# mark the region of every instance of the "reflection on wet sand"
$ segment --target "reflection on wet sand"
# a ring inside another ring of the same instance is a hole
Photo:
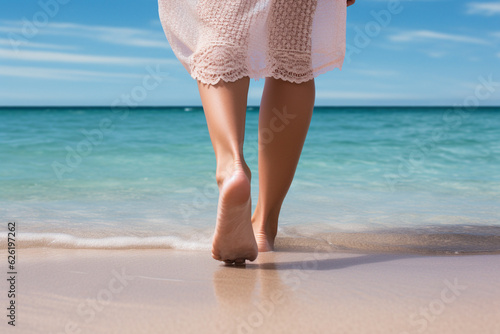
[[[248,263],[245,267],[229,266],[223,266],[214,273],[213,279],[214,289],[218,304],[218,310],[217,329],[222,333],[252,333],[264,328],[269,321],[277,321],[283,316],[291,316],[285,312],[293,297],[292,289],[285,282],[282,277],[284,273],[276,270],[275,259],[276,253],[260,253],[258,259],[252,263]]]

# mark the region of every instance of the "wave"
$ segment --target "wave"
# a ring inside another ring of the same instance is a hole
[[[166,249],[204,250],[210,249],[210,244],[202,240],[187,240],[181,237],[175,236],[155,236],[145,237],[117,236],[98,238],[92,238],[80,237],[62,233],[19,233],[16,248],[41,248],[45,247],[50,248],[85,249]],[[2,240],[1,247],[6,248],[7,244],[6,240]]]
[[[355,252],[378,253],[409,253],[433,255],[468,254],[495,254],[500,253],[500,226],[467,226],[435,226],[414,228],[384,229],[358,232],[347,232],[343,231],[327,232],[312,231],[304,227],[288,227],[280,228],[278,237],[275,245],[277,251],[304,252]],[[168,236],[111,236],[98,238],[92,237],[77,236],[65,233],[19,233],[16,242],[16,248],[50,248],[73,249],[167,249],[190,250],[211,250],[211,238],[210,231],[198,232],[192,231],[184,235]],[[5,237],[0,243],[0,248],[7,249],[7,241]]]

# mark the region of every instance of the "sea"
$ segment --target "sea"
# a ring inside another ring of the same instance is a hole
[[[336,107],[316,106],[294,180],[282,207],[279,223],[277,250],[289,251],[396,252],[446,255],[500,253],[500,107]],[[0,222],[2,229],[1,247],[6,249],[8,226],[15,225],[17,248],[148,249],[210,250],[216,217],[218,190],[215,179],[216,163],[202,107],[198,106],[122,108],[97,107],[0,107]],[[252,205],[254,209],[258,195],[258,106],[248,106],[247,112],[244,153],[246,161],[252,171]]]

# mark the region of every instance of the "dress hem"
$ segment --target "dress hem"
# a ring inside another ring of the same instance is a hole
[[[297,78],[286,76],[278,72],[268,73],[270,71],[266,69],[257,72],[253,71],[253,72],[247,70],[243,71],[236,75],[226,76],[223,74],[212,80],[206,76],[195,74],[195,71],[191,71],[190,76],[195,80],[202,82],[203,84],[216,85],[219,81],[234,82],[244,77],[248,77],[258,82],[260,79],[270,77],[298,84],[314,79],[320,75],[338,68],[340,72],[342,69],[344,57],[343,56],[341,61],[337,60],[328,63],[313,70],[311,74],[303,77]]]

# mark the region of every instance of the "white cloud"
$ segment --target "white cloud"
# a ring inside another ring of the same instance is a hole
[[[0,21],[0,32],[5,32],[12,38],[16,38],[20,40],[28,40],[34,36],[54,35],[84,38],[107,43],[137,47],[156,48],[169,49],[169,44],[163,32],[160,28],[153,30],[123,27],[101,26],[94,26],[71,23],[49,23],[42,29],[33,30],[26,26],[26,22],[20,21],[5,21]]]
[[[403,31],[397,34],[390,36],[389,39],[396,42],[407,42],[423,40],[444,40],[448,41],[464,43],[481,44],[490,44],[489,42],[479,38],[472,37],[461,35],[454,34],[450,34],[427,30],[414,30],[410,31]]]
[[[467,4],[468,9],[467,10],[467,14],[477,14],[489,16],[496,15],[500,15],[500,2],[473,2]]]
[[[143,58],[137,57],[102,56],[70,53],[43,51],[33,51],[29,50],[17,51],[9,49],[4,49],[0,48],[0,58],[25,61],[69,63],[94,64],[119,65],[127,65],[129,66],[151,64],[167,64],[178,65],[178,61],[175,59]]]
[[[18,66],[0,66],[0,76],[17,77],[37,79],[52,80],[84,81],[100,81],[112,79],[135,78],[142,78],[143,75],[124,73],[119,73],[95,71],[49,68],[34,67]]]
[[[12,40],[8,38],[0,38],[0,45],[4,45],[17,49],[22,46],[25,47],[35,48],[52,49],[68,50],[72,50],[76,49],[76,47],[67,45],[61,45],[46,43],[38,43],[27,40],[15,41],[17,40]]]

